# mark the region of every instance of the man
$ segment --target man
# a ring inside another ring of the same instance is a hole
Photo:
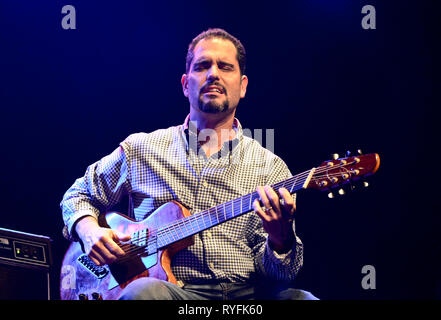
[[[253,211],[197,234],[193,245],[178,252],[173,258],[172,271],[178,281],[177,285],[150,277],[140,278],[130,283],[123,291],[120,299],[231,299],[268,298],[306,299],[315,297],[304,291],[291,289],[282,290],[269,284],[288,283],[294,279],[303,262],[303,244],[295,234],[293,216],[296,209],[294,199],[286,189],[273,190],[270,185],[288,179],[291,175],[285,163],[254,140],[245,136],[235,113],[240,99],[245,97],[248,81],[245,71],[245,50],[240,41],[221,29],[209,29],[195,38],[189,46],[185,73],[181,80],[184,95],[189,99],[190,112],[183,125],[155,131],[149,134],[142,133],[131,135],[111,154],[89,167],[84,177],[78,179],[66,193],[61,204],[65,225],[65,234],[70,240],[81,240],[85,252],[96,265],[110,264],[126,254],[117,243],[129,240],[129,236],[98,225],[97,220],[98,215],[119,201],[124,194],[129,196],[134,218],[143,219],[166,201],[176,200],[191,208],[192,213],[200,212],[256,190],[261,199],[253,202]],[[265,284],[265,294],[260,290]]]

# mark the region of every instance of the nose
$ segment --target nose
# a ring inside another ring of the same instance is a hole
[[[209,82],[213,82],[214,81],[219,80],[219,72],[218,67],[214,64],[208,69],[207,74],[207,79]]]

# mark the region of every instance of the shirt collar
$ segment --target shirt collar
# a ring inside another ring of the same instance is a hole
[[[238,119],[234,117],[233,124],[233,129],[234,129],[236,133],[235,137],[231,140],[224,143],[229,143],[230,147],[229,149],[232,150],[242,139],[243,131],[242,126]],[[189,149],[189,136],[190,134],[194,135],[196,134],[194,130],[189,130],[191,125],[190,120],[190,114],[188,114],[185,119],[183,124],[181,126],[181,133],[184,139],[185,143],[186,150],[188,153]],[[199,142],[198,144],[197,143],[199,149]]]

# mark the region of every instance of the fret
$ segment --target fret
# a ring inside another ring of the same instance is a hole
[[[243,212],[242,207],[242,196],[240,199],[240,203],[237,209],[238,214],[237,212],[236,216],[237,215]]]
[[[167,242],[163,233],[164,232],[158,232],[157,239],[157,247],[160,248],[165,246],[169,244],[171,242]]]
[[[175,236],[175,232],[174,232],[176,227],[174,226],[176,225],[173,225],[169,228],[168,233],[170,234],[172,241],[173,242],[177,240],[174,236]]]
[[[225,203],[219,206],[221,217],[222,222],[224,222],[226,220],[225,213]]]
[[[224,213],[223,211],[224,215],[224,221],[227,221],[227,212],[225,211],[227,211],[226,207],[226,203],[224,203],[223,208]]]
[[[187,220],[183,220],[183,223],[182,223],[185,229],[185,235],[188,236],[192,233],[191,232],[190,230],[192,229],[189,229],[189,224]]]
[[[199,228],[198,223],[198,216],[193,215],[189,217],[190,223],[190,229],[192,233],[196,230],[200,229]]]
[[[293,193],[293,189],[295,186],[298,176],[296,174],[294,181],[293,180],[293,185],[291,186],[290,193],[292,194]]]
[[[253,200],[249,202],[252,203],[256,200],[260,201],[260,197],[257,192],[253,192],[252,195],[251,199]],[[249,209],[251,210],[253,209],[252,204]]]
[[[215,208],[216,217],[218,222],[217,224],[218,224],[222,222],[219,218],[220,217],[219,212],[219,208],[217,205]]]
[[[216,214],[215,216],[216,211],[215,208],[211,208],[209,209],[210,225],[212,226],[216,225],[218,222]]]
[[[217,220],[217,224],[220,223],[218,213],[218,208],[216,205],[215,210],[215,215]]]
[[[232,210],[232,201],[228,201],[225,205],[226,221],[232,219],[230,218],[234,217]]]
[[[231,214],[232,212],[231,217],[235,217],[234,206],[234,200],[230,201],[231,203]]]
[[[170,243],[172,243],[168,237],[168,233],[167,230],[164,230],[161,234],[163,241],[164,239],[164,244],[166,245]]]
[[[175,230],[176,230],[175,234],[177,238],[177,239],[181,239],[184,238],[184,235],[182,231],[182,222],[179,222],[174,229]]]
[[[210,210],[204,210],[201,215],[203,220],[204,220],[204,230],[209,228],[213,226],[212,219],[212,217],[210,213]]]
[[[282,187],[282,188],[286,188],[285,185],[287,181],[286,179],[284,182],[283,180]]]

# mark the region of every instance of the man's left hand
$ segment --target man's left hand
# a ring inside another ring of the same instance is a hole
[[[264,230],[268,233],[268,240],[271,247],[278,253],[284,253],[288,251],[292,248],[294,239],[294,233],[292,227],[292,223],[296,209],[296,206],[292,196],[286,188],[280,188],[278,191],[281,197],[281,200],[277,193],[269,186],[258,186],[256,190],[260,197],[261,204],[257,199],[253,203],[254,211],[259,215],[262,220]]]

